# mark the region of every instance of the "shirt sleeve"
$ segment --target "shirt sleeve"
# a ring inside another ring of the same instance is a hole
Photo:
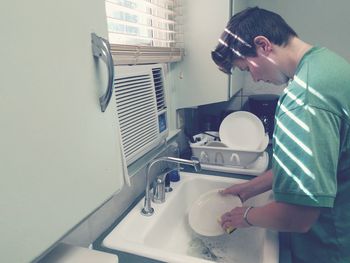
[[[339,117],[328,111],[311,107],[300,106],[290,111],[280,111],[276,117],[276,126],[273,141],[273,153],[272,164],[274,175],[273,189],[275,200],[295,204],[318,207],[333,207],[333,205],[337,190],[337,168],[339,153],[339,133],[340,121]]]

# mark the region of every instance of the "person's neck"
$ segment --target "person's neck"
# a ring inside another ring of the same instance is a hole
[[[309,51],[312,47],[313,46],[309,44],[296,37],[292,37],[294,38],[291,38],[287,46],[286,45],[287,57],[286,74],[292,79],[300,62],[303,57],[307,51]]]

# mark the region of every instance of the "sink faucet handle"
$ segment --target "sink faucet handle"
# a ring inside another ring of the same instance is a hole
[[[154,182],[153,187],[153,202],[158,203],[164,203],[165,201],[165,177],[163,176],[158,176]]]
[[[198,157],[192,156],[191,159],[193,161],[193,165],[194,167],[197,172],[201,170],[201,167],[200,162]]]

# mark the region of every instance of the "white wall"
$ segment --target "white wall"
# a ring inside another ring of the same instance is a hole
[[[314,45],[324,46],[331,49],[336,52],[345,57],[350,61],[350,49],[349,45],[350,39],[350,28],[349,30],[350,20],[349,12],[350,6],[350,1],[346,0],[338,0],[334,1],[324,0],[292,0],[250,0],[250,6],[258,6],[276,12],[282,16],[286,21],[298,34],[300,38]]]

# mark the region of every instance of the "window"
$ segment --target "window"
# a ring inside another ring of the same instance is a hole
[[[109,41],[111,45],[111,49],[115,64],[137,64],[150,63],[171,62],[181,60],[183,53],[182,49],[183,45],[181,24],[181,4],[180,0],[106,0],[106,8],[109,36]]]

